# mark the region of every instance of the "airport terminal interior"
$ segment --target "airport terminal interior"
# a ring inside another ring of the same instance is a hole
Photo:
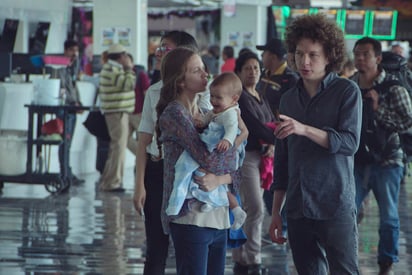
[[[33,135],[42,125],[31,120],[34,114],[28,115],[28,104],[35,103],[34,79],[45,76],[45,71],[34,63],[33,56],[46,55],[61,56],[67,29],[71,29],[71,35],[82,41],[80,52],[84,74],[96,75],[101,68],[99,55],[113,43],[122,43],[147,70],[151,70],[154,53],[158,47],[161,35],[172,28],[186,31],[195,36],[203,53],[212,45],[222,50],[225,45],[232,45],[236,54],[244,47],[252,49],[260,55],[255,46],[266,42],[268,36],[283,37],[287,24],[295,17],[303,14],[323,12],[341,24],[346,36],[349,50],[357,39],[367,35],[381,40],[385,51],[392,45],[400,45],[404,50],[404,57],[410,61],[410,42],[412,38],[412,1],[360,0],[272,0],[129,0],[125,1],[97,0],[65,0],[61,6],[50,0],[40,0],[49,5],[53,15],[44,7],[39,8],[24,1],[2,0],[0,4],[0,275],[36,275],[57,274],[80,275],[87,274],[120,275],[143,274],[145,258],[145,235],[144,218],[136,213],[133,204],[135,156],[127,152],[123,185],[125,192],[101,192],[98,182],[100,175],[95,169],[96,153],[96,140],[82,125],[93,106],[96,90],[92,84],[81,81],[77,83],[86,111],[78,115],[71,156],[71,164],[75,173],[86,182],[68,185],[54,178],[60,173],[56,146],[60,141],[27,141],[28,132]],[[366,200],[363,219],[359,226],[359,263],[361,275],[378,274],[377,253],[379,218],[377,202],[371,192]],[[399,201],[400,230],[399,243],[399,262],[394,264],[393,271],[396,275],[412,275],[412,176],[410,172],[401,187]],[[288,243],[281,245],[272,243],[268,235],[270,215],[266,212],[262,236],[262,265],[266,275],[297,275]],[[35,152],[42,154],[47,161],[47,170],[54,173],[50,179],[32,177],[39,157]],[[166,275],[176,275],[174,250],[171,244],[166,269]],[[227,249],[225,275],[234,275],[231,250]],[[113,8],[118,5],[122,13],[112,18],[102,3]],[[253,24],[241,18],[249,13],[257,21]],[[141,17],[132,12],[143,11],[146,23],[141,23]],[[131,17],[131,26],[127,26],[123,13]],[[143,46],[135,41],[136,36],[147,44]],[[134,2],[134,6],[129,11],[126,3]],[[106,15],[105,20],[98,19],[98,15]]]

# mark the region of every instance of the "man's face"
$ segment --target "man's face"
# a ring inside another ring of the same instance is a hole
[[[295,63],[298,71],[301,77],[306,80],[312,80],[317,81],[322,80],[326,73],[326,67],[329,63],[324,52],[323,46],[319,42],[306,38],[302,38],[297,44],[295,55]]]
[[[262,54],[262,59],[263,67],[266,69],[271,69],[273,63],[273,59],[276,58],[276,55],[267,50],[264,50]]]
[[[74,61],[79,55],[79,48],[78,46],[74,46],[69,48],[68,48],[64,51],[64,55],[67,57],[69,57],[71,61]]]
[[[355,66],[358,70],[361,73],[373,71],[375,71],[378,69],[378,65],[381,61],[381,56],[376,56],[372,44],[360,44],[355,47],[353,53],[354,51],[354,58]]]
[[[172,41],[167,38],[163,39],[162,39],[160,46],[156,49],[155,55],[158,60],[161,61],[162,58],[169,52],[177,47],[177,45]]]

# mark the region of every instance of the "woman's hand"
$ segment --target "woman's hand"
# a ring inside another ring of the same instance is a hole
[[[208,192],[212,191],[222,184],[222,182],[220,182],[226,178],[225,174],[224,176],[217,176],[202,169],[199,169],[199,171],[205,173],[204,175],[195,175],[194,177],[194,181],[198,184],[200,189],[203,191]]]
[[[264,154],[263,155],[264,157],[268,157],[273,158],[274,156],[274,150],[275,146],[273,145],[268,145],[268,147]]]

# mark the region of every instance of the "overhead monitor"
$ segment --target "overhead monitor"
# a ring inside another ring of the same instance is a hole
[[[276,28],[276,31],[279,37],[282,39],[284,38],[285,29],[287,24],[287,20],[290,16],[291,7],[287,6],[272,6],[272,13],[274,20]]]
[[[369,11],[365,10],[342,10],[343,11],[341,23],[345,34],[345,38],[354,39],[358,39],[363,37],[367,35],[368,27]]]
[[[386,11],[372,11],[370,12],[368,36],[372,37],[376,39],[392,40],[396,38],[396,34],[397,20],[398,12],[395,10],[390,10]]]
[[[272,6],[272,13],[275,20],[276,26],[278,26],[285,27],[287,23],[286,19],[290,16],[290,12],[291,10],[289,6]]]
[[[34,32],[30,34],[29,45],[29,53],[34,54],[44,54],[45,52],[50,26],[50,22],[39,22],[36,24],[36,28]]]
[[[12,62],[11,57],[12,54],[9,52],[0,52],[0,65],[1,63],[0,70],[0,81],[4,81],[5,79],[6,78],[10,76],[12,71],[12,67],[11,62]]]
[[[5,19],[4,24],[0,40],[0,52],[13,52],[15,42],[19,23],[19,20],[13,19]]]
[[[292,8],[290,13],[290,17],[292,20],[302,15],[309,14],[311,10],[312,9],[306,8]]]
[[[312,11],[312,13],[322,13],[326,15],[326,17],[333,21],[338,23],[339,25],[341,21],[341,15],[342,11],[339,9],[329,9],[317,8],[313,8]]]

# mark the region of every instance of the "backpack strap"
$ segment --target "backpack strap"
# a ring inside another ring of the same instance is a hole
[[[385,80],[381,83],[378,83],[380,84],[374,86],[373,88],[379,92],[380,94],[384,95],[389,91],[390,87],[395,86],[395,85],[402,86],[402,83],[397,79],[388,79],[390,80]]]

